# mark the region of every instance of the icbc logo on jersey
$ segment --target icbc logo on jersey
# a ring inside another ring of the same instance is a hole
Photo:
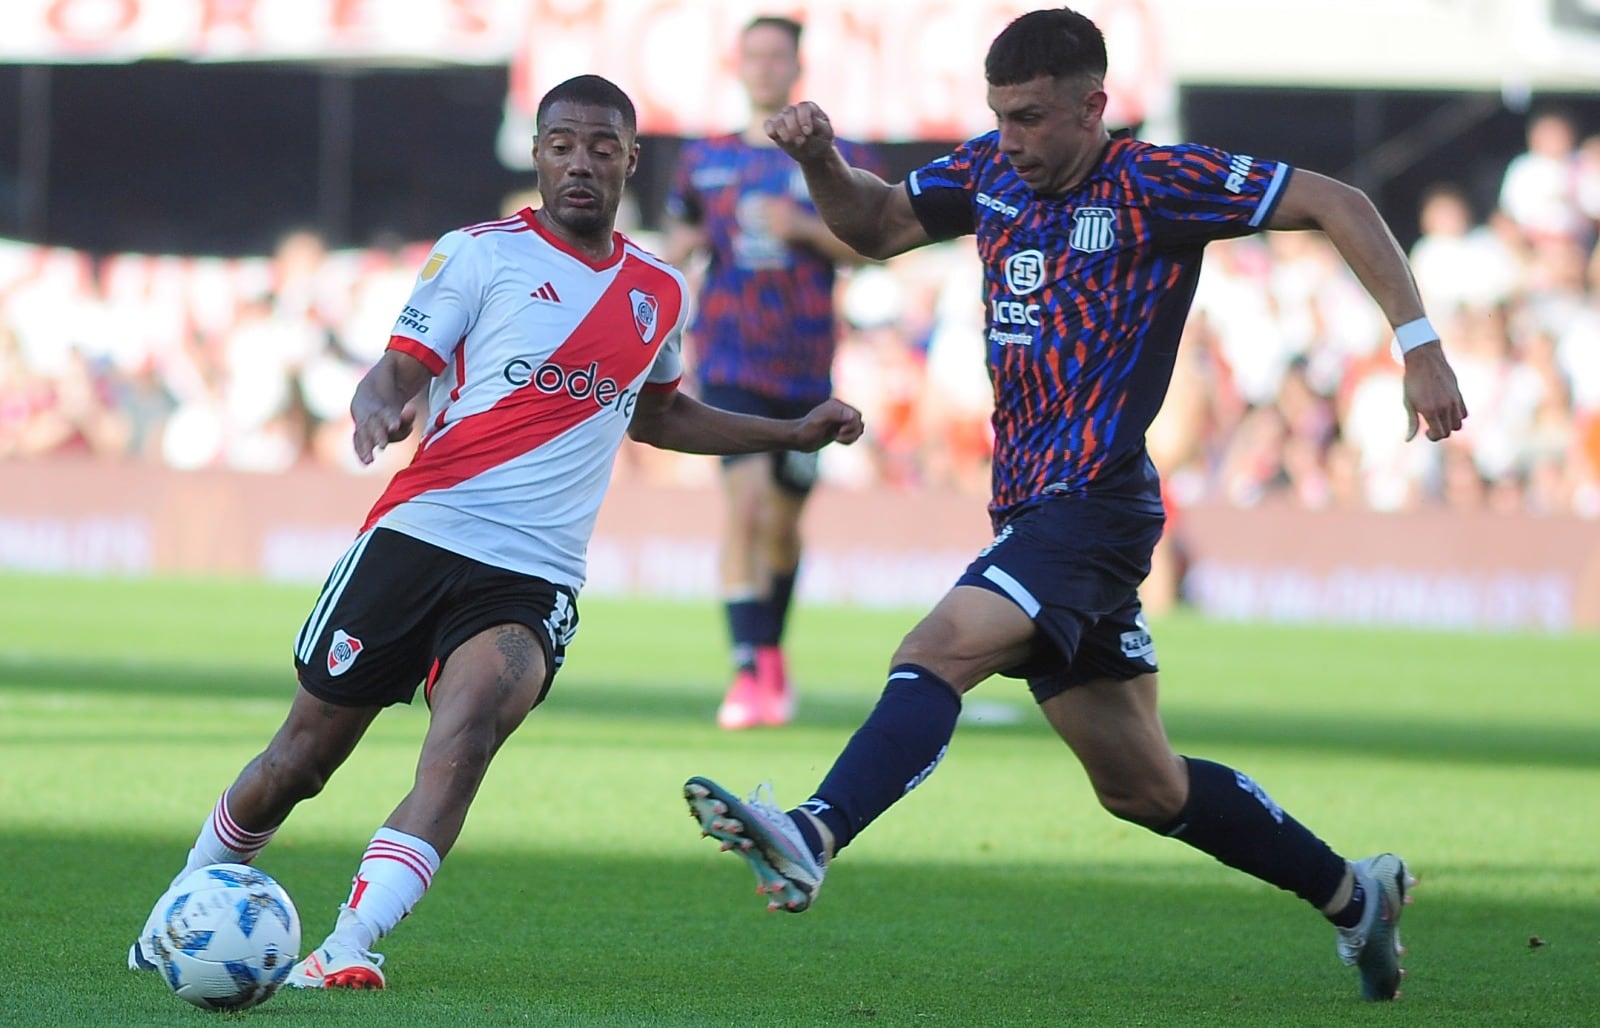
[[[1004,263],[1003,272],[1007,289],[1015,296],[1025,296],[1037,290],[1045,282],[1045,256],[1039,249],[1028,249],[1010,255]],[[1040,304],[1018,300],[990,299],[990,319],[996,325],[1040,327]]]
[[[658,302],[654,296],[637,289],[629,289],[629,299],[632,309],[635,326],[644,344],[649,344],[653,339],[657,326]]]
[[[328,653],[327,660],[328,673],[334,677],[341,675],[351,667],[363,649],[363,645],[360,640],[350,636],[342,629],[337,629],[334,633]]]
[[[1007,288],[1013,295],[1026,295],[1035,291],[1045,282],[1045,256],[1039,249],[1027,249],[1012,254],[1004,261],[1003,274]]]

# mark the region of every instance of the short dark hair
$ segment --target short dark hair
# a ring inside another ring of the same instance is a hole
[[[1471,204],[1466,190],[1456,181],[1443,180],[1431,183],[1425,187],[1421,195],[1419,206],[1437,198],[1449,198],[1458,200],[1470,208]]]
[[[1017,17],[994,39],[985,58],[985,75],[988,83],[995,86],[1016,85],[1041,77],[1062,78],[1088,76],[1102,82],[1108,66],[1104,36],[1099,28],[1086,16],[1067,8],[1032,11]]]
[[[758,28],[767,27],[779,29],[789,35],[796,51],[798,52],[803,31],[803,24],[792,18],[775,15],[762,15],[752,19],[741,32],[741,37]]]
[[[637,134],[637,115],[632,101],[622,89],[609,80],[599,75],[587,74],[570,78],[551,88],[540,100],[536,114],[536,129],[543,132],[548,109],[558,101],[607,108],[621,113],[625,128],[630,135]]]

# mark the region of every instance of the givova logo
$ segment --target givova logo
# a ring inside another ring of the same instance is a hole
[[[1229,164],[1229,174],[1225,182],[1225,189],[1229,192],[1235,194],[1241,193],[1246,182],[1253,163],[1253,156],[1240,154],[1232,157]]]
[[[1243,772],[1234,771],[1237,787],[1251,795],[1262,805],[1275,822],[1282,824],[1285,816],[1282,809],[1259,784]]]
[[[982,557],[986,556],[996,548],[1010,538],[1014,530],[1014,525],[1007,523],[996,536],[993,541],[979,551],[978,556]]]
[[[909,793],[931,775],[947,754],[948,746],[942,746],[932,760],[918,773],[905,784],[902,794]]]
[[[1137,616],[1135,630],[1121,633],[1120,640],[1120,648],[1125,658],[1155,664],[1155,649],[1145,616],[1141,613]]]
[[[1020,210],[1017,206],[1009,204],[1002,200],[980,191],[976,198],[978,204],[1012,219],[1018,217]]]

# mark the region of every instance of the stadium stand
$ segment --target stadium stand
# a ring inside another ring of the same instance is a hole
[[[1307,507],[1396,510],[1428,505],[1600,516],[1600,136],[1566,147],[1566,175],[1541,209],[1558,206],[1565,233],[1518,221],[1500,208],[1475,220],[1461,191],[1444,182],[1424,199],[1411,256],[1461,376],[1472,415],[1467,433],[1441,447],[1406,446],[1387,326],[1318,236],[1275,234],[1212,246],[1169,401],[1149,439],[1176,503],[1222,500],[1243,507],[1286,496]],[[228,468],[268,472],[304,463],[348,467],[345,406],[354,383],[379,351],[428,242],[396,242],[368,249],[328,250],[312,231],[288,232],[273,254],[234,258],[128,253],[97,257],[69,249],[0,241],[0,457],[35,458],[69,452],[191,468]],[[840,393],[864,407],[872,430],[866,446],[829,453],[824,474],[841,485],[986,489],[987,411],[970,246],[957,242],[857,272],[840,285],[848,325],[837,368]],[[705,462],[628,450],[618,472],[672,485],[709,481]],[[1507,190],[1527,189],[1525,173],[1511,172]],[[408,457],[397,447],[386,465]]]

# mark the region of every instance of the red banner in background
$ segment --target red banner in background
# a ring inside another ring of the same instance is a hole
[[[0,61],[39,63],[117,62],[153,58],[205,61],[316,60],[352,57],[382,61],[422,62],[505,63],[527,7],[527,0],[0,0]]]
[[[820,102],[843,136],[870,141],[958,141],[991,128],[982,63],[990,40],[1013,18],[1037,6],[1027,0],[469,0],[0,0],[0,62],[83,64],[125,62],[151,58],[212,62],[355,60],[376,65],[418,66],[438,62],[511,66],[511,84],[506,106],[504,161],[526,167],[522,141],[530,137],[537,101],[550,87],[576,74],[602,74],[626,89],[638,107],[642,132],[670,136],[702,136],[736,129],[748,118],[734,57],[738,32],[760,14],[791,15],[804,23],[803,57],[807,71],[796,95]],[[1080,0],[1074,6],[1095,20],[1106,34],[1110,61],[1107,121],[1117,127],[1169,115],[1173,89],[1150,0]]]
[[[736,76],[736,42],[742,27],[757,14],[791,15],[805,24],[802,53],[806,71],[796,95],[819,102],[843,136],[872,141],[962,140],[992,127],[982,63],[990,40],[1013,18],[1039,5],[1021,0],[894,0],[869,4],[854,0],[771,0],[656,0],[630,3],[613,0],[530,0],[526,26],[512,63],[511,113],[529,123],[541,95],[557,83],[576,74],[597,73],[615,81],[635,100],[643,133],[696,137],[742,127],[748,114]],[[1107,36],[1110,57],[1108,122],[1120,126],[1142,121],[1171,88],[1146,0],[1086,0],[1073,6],[1095,19]]]
[[[1214,505],[1184,510],[1179,521],[1182,544],[1191,551],[1186,590],[1190,602],[1211,616],[1236,620],[1342,624],[1457,630],[1561,631],[1600,628],[1600,525],[1576,518],[1437,509],[1385,514],[1368,511],[1309,511],[1285,502],[1245,510]]]
[[[808,71],[799,95],[820,101],[846,136],[882,141],[965,139],[991,126],[981,65],[988,43],[1009,20],[1038,5],[1024,0],[430,0],[0,0],[0,61],[35,63],[111,63],[153,58],[199,61],[360,61],[414,66],[434,62],[512,65],[508,116],[530,122],[540,96],[558,82],[578,73],[600,73],[621,85],[637,102],[643,132],[665,135],[706,135],[741,126],[747,116],[733,66],[737,34],[757,14],[792,15],[806,25],[803,53]],[[1081,0],[1073,5],[1097,21],[1107,36],[1110,58],[1108,121],[1119,126],[1142,121],[1172,90],[1149,0]]]
[[[1284,504],[1243,510],[1215,506],[1187,509],[1173,522],[1190,567],[1187,585],[1190,602],[1208,616],[1242,620],[1365,625],[1392,628],[1556,632],[1600,629],[1600,529],[1577,518],[1432,511],[1393,514],[1309,511]],[[315,468],[268,476],[222,471],[180,472],[145,465],[59,460],[0,463],[0,570],[91,575],[231,575],[317,584],[345,549],[383,484],[382,478]],[[944,593],[990,535],[981,499],[952,493],[823,488],[808,507],[800,596],[809,602],[924,609]],[[591,547],[588,595],[665,597],[708,601],[716,595],[716,548],[723,514],[717,490],[665,488],[623,481],[606,498]]]

